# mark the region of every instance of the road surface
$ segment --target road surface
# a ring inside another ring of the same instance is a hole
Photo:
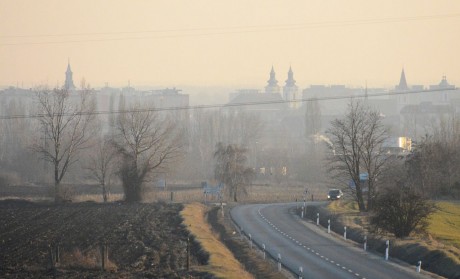
[[[392,261],[390,252],[390,261],[385,261],[383,256],[366,252],[342,239],[328,234],[324,228],[319,228],[314,224],[301,221],[299,217],[289,213],[289,210],[297,205],[291,202],[290,204],[259,204],[238,206],[232,209],[230,213],[233,219],[247,236],[251,235],[252,240],[261,248],[265,244],[266,250],[273,258],[277,259],[280,253],[282,265],[299,275],[299,266],[303,268],[303,278],[335,278],[368,279],[427,278],[423,273],[415,273],[415,266],[403,266]]]

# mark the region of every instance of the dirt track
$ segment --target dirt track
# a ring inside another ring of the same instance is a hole
[[[181,219],[178,213],[182,209],[182,205],[161,203],[149,204],[130,204],[116,203],[104,204],[88,203],[57,205],[51,204],[38,204],[22,201],[1,201],[0,206],[0,251],[0,278],[25,278],[52,277],[56,275],[60,278],[187,278],[207,277],[206,275],[189,273],[186,268],[187,258],[187,232],[181,224]],[[200,264],[206,262],[206,256],[200,256],[198,246],[191,241],[191,265]],[[106,271],[101,271],[100,243],[106,243],[108,250],[108,261]],[[52,267],[51,254],[55,256],[59,245],[59,260],[54,271]]]

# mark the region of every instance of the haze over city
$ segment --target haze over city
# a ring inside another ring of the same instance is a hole
[[[0,278],[239,278],[300,278],[377,279],[400,278],[460,278],[460,0],[249,0],[215,1],[207,0],[76,0],[0,0]]]
[[[460,1],[338,1],[227,1],[56,1],[46,0],[42,1],[1,1],[0,9],[0,87],[17,86],[29,88],[39,85],[62,86],[65,78],[64,73],[68,60],[72,66],[76,85],[83,78],[94,87],[111,86],[116,87],[127,86],[179,87],[195,86],[204,87],[217,86],[237,88],[264,88],[272,65],[280,82],[284,81],[291,65],[299,87],[304,88],[312,84],[343,84],[362,88],[366,84],[371,87],[393,87],[398,83],[401,69],[405,69],[408,84],[437,84],[444,74],[451,84],[460,84],[459,58],[456,54],[460,48]]]

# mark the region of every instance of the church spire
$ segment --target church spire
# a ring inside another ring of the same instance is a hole
[[[70,60],[68,60],[68,64],[67,69],[65,74],[66,76],[65,83],[64,87],[66,88],[64,89],[70,90],[75,89],[75,87],[73,81],[73,74],[71,70],[70,64]]]
[[[409,89],[407,84],[405,75],[404,68],[402,68],[402,70],[399,84],[396,88],[396,89],[401,90],[407,90]]]
[[[278,81],[276,79],[275,74],[276,76],[273,65],[270,72],[270,78],[267,82],[269,87],[270,86],[273,87],[273,86],[277,86]]]
[[[272,66],[270,73],[270,77],[268,81],[267,80],[267,85],[265,88],[265,92],[270,94],[274,93],[278,93],[280,92],[280,88],[278,85],[278,81],[276,80],[275,73],[273,65]]]
[[[296,81],[294,80],[293,75],[292,67],[290,66],[288,73],[288,78],[285,82],[287,87],[291,87],[295,86]]]

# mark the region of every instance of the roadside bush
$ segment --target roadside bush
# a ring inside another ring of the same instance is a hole
[[[436,209],[435,204],[418,192],[409,187],[401,187],[395,186],[383,190],[376,198],[370,221],[371,226],[374,231],[382,231],[391,233],[400,238],[409,236],[412,232],[416,231],[421,233],[425,232],[428,224],[427,219]]]

